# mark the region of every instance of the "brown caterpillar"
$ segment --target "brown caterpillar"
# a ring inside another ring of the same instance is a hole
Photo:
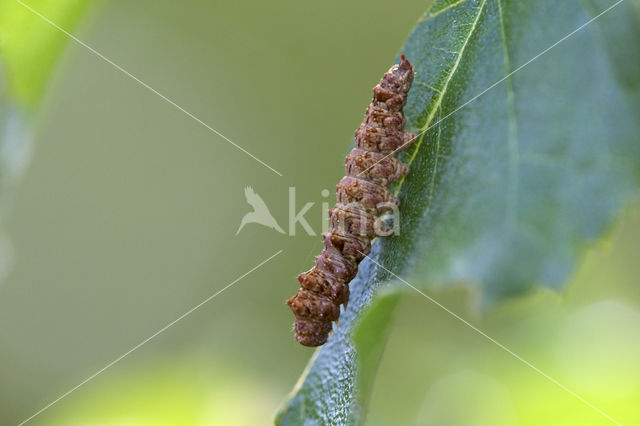
[[[349,283],[356,275],[359,263],[371,251],[371,240],[377,236],[389,236],[391,229],[379,218],[382,213],[398,206],[398,202],[388,189],[388,184],[401,178],[408,173],[408,167],[396,158],[397,153],[408,146],[416,135],[404,130],[405,122],[403,110],[414,76],[413,65],[402,56],[402,61],[390,69],[373,89],[373,98],[366,112],[364,120],[355,133],[355,147],[345,159],[346,176],[336,186],[337,204],[329,211],[331,228],[323,234],[324,248],[312,269],[297,276],[301,286],[297,293],[287,301],[296,318],[294,329],[296,341],[306,346],[318,346],[325,343],[332,328],[332,322],[337,321],[340,314],[340,304],[347,306],[349,295]]]

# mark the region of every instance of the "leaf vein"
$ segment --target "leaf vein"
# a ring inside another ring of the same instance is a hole
[[[518,129],[515,107],[515,92],[513,86],[512,67],[507,43],[502,4],[502,0],[495,0],[497,1],[505,69],[508,77],[506,83],[509,126],[507,140],[509,152],[509,177],[507,185],[506,198],[506,224],[511,230],[516,228],[518,221],[517,216],[518,194],[519,183],[518,180],[519,156]]]
[[[458,1],[451,4],[433,13],[426,16],[421,20],[418,22],[423,22],[433,18],[448,10],[453,8],[466,1],[468,0],[458,0]]]
[[[413,153],[407,164],[409,167],[413,163],[419,151],[424,140],[426,131],[429,127],[435,116],[436,111],[440,109],[443,99],[447,91],[450,82],[456,72],[469,41],[476,27],[487,0],[483,0],[477,9],[478,11],[456,59],[445,81],[434,106],[430,112],[423,127],[419,130],[422,136],[417,142]],[[396,194],[397,195],[401,189],[407,177],[403,177],[399,182],[397,187]]]

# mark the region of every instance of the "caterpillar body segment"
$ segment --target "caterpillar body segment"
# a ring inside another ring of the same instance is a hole
[[[340,313],[340,305],[347,306],[349,295],[349,283],[356,275],[360,261],[370,253],[372,238],[392,234],[392,229],[379,218],[382,213],[398,207],[398,202],[388,189],[389,184],[402,178],[409,172],[409,168],[397,159],[397,154],[412,143],[416,135],[403,129],[406,123],[403,110],[414,76],[413,66],[403,55],[401,62],[390,69],[373,89],[373,98],[366,111],[363,122],[355,133],[355,147],[345,159],[345,176],[336,187],[337,204],[330,210],[330,229],[323,234],[324,248],[312,269],[297,276],[301,286],[296,294],[287,301],[296,318],[294,328],[296,341],[306,346],[319,346],[325,343],[332,332],[333,322],[337,323]]]

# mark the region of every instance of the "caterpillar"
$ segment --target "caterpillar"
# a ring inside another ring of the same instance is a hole
[[[415,138],[415,134],[404,129],[406,123],[403,110],[414,76],[413,65],[402,55],[401,62],[391,67],[373,89],[373,98],[367,109],[362,123],[355,133],[355,147],[345,159],[345,175],[336,187],[337,204],[329,210],[331,228],[323,234],[324,248],[316,260],[314,267],[298,276],[300,287],[296,294],[288,300],[287,304],[295,315],[295,338],[301,344],[307,346],[319,346],[325,343],[332,329],[332,323],[338,321],[341,303],[347,308],[349,296],[349,283],[356,275],[360,261],[370,253],[372,238],[389,235],[392,231],[380,218],[383,213],[398,206],[398,201],[388,189],[388,184],[405,176],[410,169],[396,157],[398,152],[406,148]]]

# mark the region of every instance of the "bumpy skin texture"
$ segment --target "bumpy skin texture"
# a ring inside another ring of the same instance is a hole
[[[390,235],[390,228],[379,219],[381,214],[397,206],[398,202],[388,189],[388,184],[408,174],[409,168],[396,158],[397,153],[406,148],[415,138],[414,134],[404,130],[405,120],[402,110],[414,77],[413,66],[403,56],[401,62],[390,69],[373,90],[373,99],[366,112],[364,120],[355,133],[355,147],[346,158],[346,175],[337,186],[337,203],[330,211],[331,228],[323,234],[324,248],[312,269],[297,276],[301,286],[297,293],[286,302],[295,315],[295,339],[304,346],[319,346],[325,343],[332,329],[332,322],[338,320],[341,304],[347,305],[349,294],[349,283],[356,275],[359,262],[370,253],[373,237]]]

